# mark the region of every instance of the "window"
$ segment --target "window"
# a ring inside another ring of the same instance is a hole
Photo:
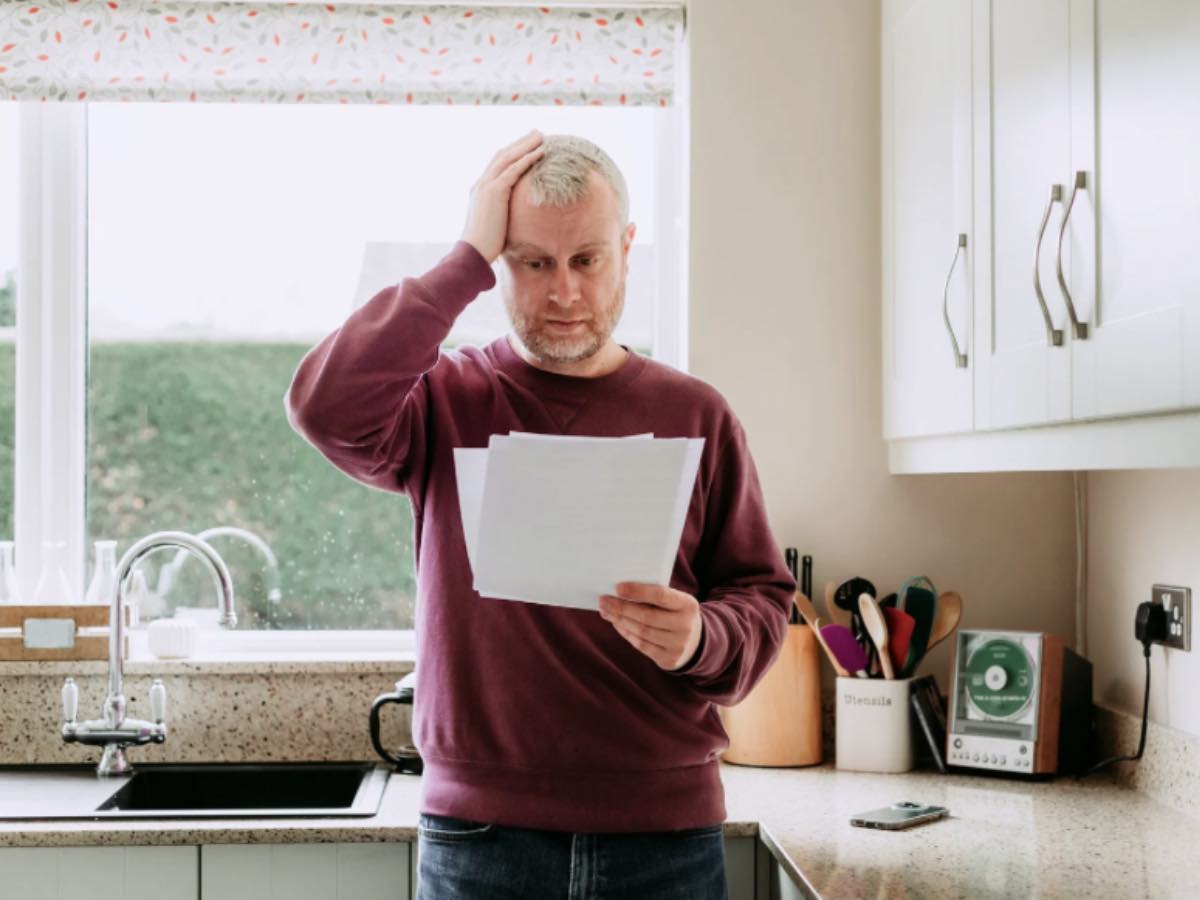
[[[655,209],[662,202],[661,137],[670,108],[365,106],[97,103],[87,105],[87,538],[117,540],[119,552],[150,530],[236,528],[211,538],[231,568],[238,596],[240,629],[407,629],[414,626],[412,518],[405,497],[366,488],[337,471],[288,426],[281,399],[303,354],[374,293],[406,275],[423,273],[447,251],[462,231],[470,187],[497,148],[532,127],[587,136],[608,150],[627,177],[637,231],[619,340],[649,353],[663,300],[663,261],[677,258]],[[211,603],[212,588],[203,566],[189,558],[164,573],[170,554],[154,554],[147,565],[150,588],[162,589],[160,611]],[[448,342],[486,343],[508,328],[497,289],[471,304]],[[0,230],[0,276],[6,258]]]
[[[15,363],[16,287],[18,251],[18,137],[18,105],[0,103],[0,197],[7,198],[0,205],[0,540],[12,540],[14,535]]]

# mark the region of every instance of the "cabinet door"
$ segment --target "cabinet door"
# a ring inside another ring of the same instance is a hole
[[[971,165],[970,152],[971,52],[970,6],[956,0],[907,0],[885,4],[883,41],[884,275],[884,333],[885,437],[898,438],[969,431],[973,428],[971,352]]]
[[[1071,174],[1070,0],[977,0],[974,5],[975,167],[976,232],[980,251],[977,255],[976,421],[979,428],[1001,428],[1070,420],[1071,412],[1070,380],[1071,372],[1070,337],[1056,276],[1056,245],[1065,197],[1052,200],[1052,186],[1062,187]],[[1035,258],[1041,232],[1042,236],[1035,283]],[[1043,302],[1039,302],[1036,284],[1040,284]],[[1050,333],[1060,333],[1056,346]]]
[[[1091,331],[1086,340],[1073,342],[1074,416],[1079,419],[1200,407],[1200,172],[1194,159],[1200,142],[1200,5],[1192,0],[1074,0],[1072,11],[1075,98],[1073,120],[1079,169],[1087,173],[1089,189],[1078,194],[1067,227],[1072,263],[1069,289]]]
[[[410,900],[409,843],[325,844],[208,845],[201,848],[201,900]]]
[[[156,847],[0,848],[0,872],[4,872],[0,896],[34,900],[198,900],[198,848],[186,846]]]

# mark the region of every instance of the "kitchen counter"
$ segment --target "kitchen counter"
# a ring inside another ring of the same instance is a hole
[[[1090,897],[1193,896],[1200,882],[1200,857],[1194,851],[1200,822],[1098,775],[1088,779],[1032,783],[977,776],[933,774],[880,775],[840,772],[828,766],[805,769],[768,769],[722,764],[729,838],[758,836],[792,879],[822,897],[1017,897],[1086,896]],[[39,846],[416,841],[419,779],[407,774],[392,777],[377,815],[371,818],[66,821],[0,822],[0,846]],[[886,832],[850,827],[849,815],[906,799],[949,806],[951,818],[906,831]],[[20,789],[20,772],[0,772],[0,797]]]

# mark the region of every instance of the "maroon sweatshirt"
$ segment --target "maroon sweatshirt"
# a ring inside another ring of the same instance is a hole
[[[345,474],[375,488],[405,494],[412,504],[418,592],[416,613],[417,681],[412,738],[424,761],[421,811],[519,827],[598,833],[669,830],[720,824],[726,816],[718,763],[729,742],[715,704],[731,706],[745,696],[779,654],[794,586],[770,531],[757,476],[742,427],[721,395],[706,383],[631,351],[619,370],[591,379],[550,373],[525,363],[502,336],[484,348],[440,349],[458,315],[477,295],[495,285],[494,271],[473,246],[461,240],[430,272],[381,290],[303,358],[284,401],[291,425]],[[627,641],[595,611],[481,597],[473,588],[457,498],[453,447],[487,447],[490,435],[512,431],[599,436],[704,437],[705,445],[670,583],[700,600],[704,636],[693,658],[677,670],[666,672]]]

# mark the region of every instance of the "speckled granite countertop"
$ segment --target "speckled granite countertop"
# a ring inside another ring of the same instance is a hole
[[[1086,780],[1065,779],[1036,783],[981,776],[926,773],[883,775],[841,772],[829,767],[772,770],[723,765],[728,820],[760,822],[759,836],[796,882],[824,898],[1066,898],[1200,897],[1200,855],[1195,852],[1200,822],[1098,774]],[[948,806],[952,817],[905,831],[889,832],[851,827],[850,815],[905,800]]]
[[[839,772],[828,766],[806,769],[767,769],[722,764],[722,777],[726,788],[728,837],[758,835],[794,881],[821,897],[1195,897],[1200,889],[1200,855],[1194,853],[1200,821],[1103,778],[1032,783],[983,777],[913,773],[897,776]],[[0,846],[415,841],[420,779],[403,775],[391,778],[378,814],[372,818],[330,819],[51,821],[0,822]],[[947,805],[952,818],[907,831],[887,832],[851,828],[850,815],[905,799]],[[20,773],[0,772],[0,803],[6,790],[15,790]]]

